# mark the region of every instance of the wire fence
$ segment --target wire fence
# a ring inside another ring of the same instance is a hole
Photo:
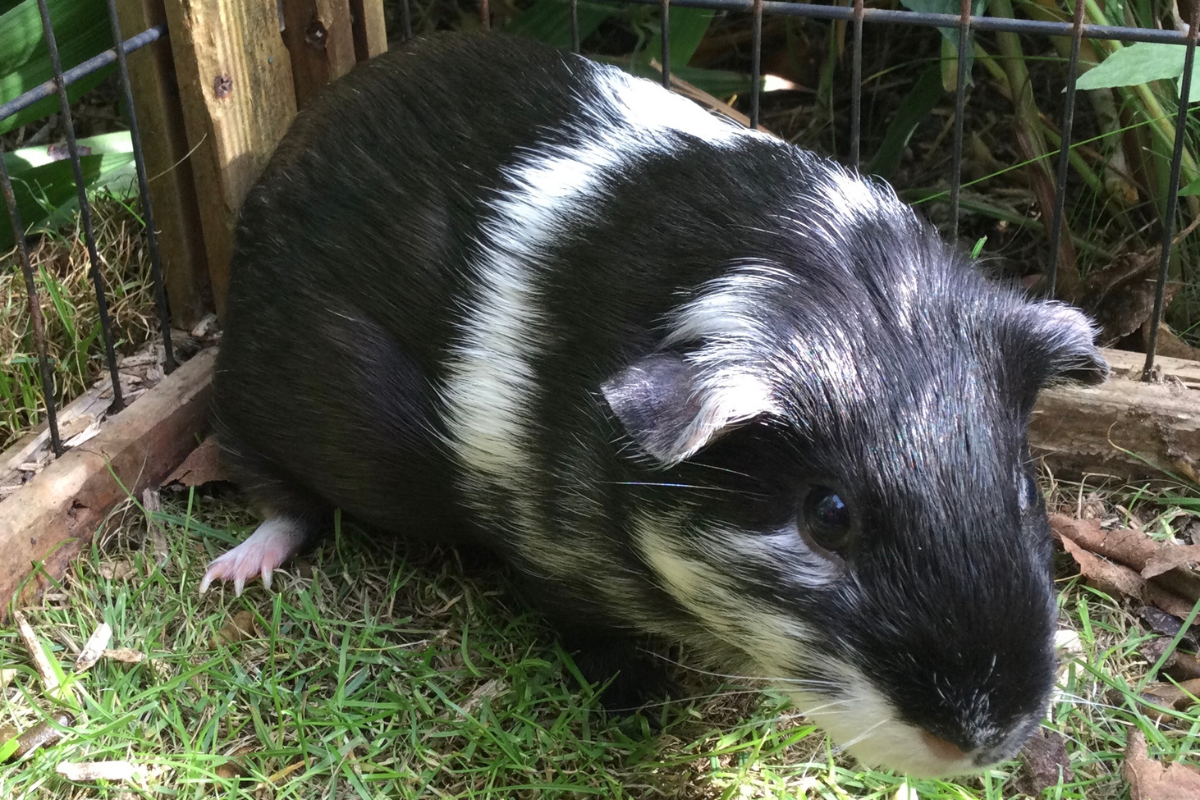
[[[1080,43],[1084,39],[1171,44],[1186,48],[1179,97],[1190,97],[1197,41],[1200,36],[1200,3],[1194,3],[1187,32],[1169,30],[1085,24],[1084,2],[1076,2],[1071,22],[972,16],[971,0],[961,0],[959,15],[867,8],[863,0],[854,0],[852,5],[822,5],[764,0],[593,0],[597,2],[658,6],[663,32],[660,58],[663,87],[671,87],[670,10],[672,6],[750,15],[752,25],[750,127],[759,126],[762,65],[763,17],[774,16],[849,22],[853,27],[851,58],[850,166],[860,167],[863,31],[865,24],[919,26],[957,30],[958,53],[967,52],[971,31],[1007,32],[1025,35],[1071,37],[1051,233],[1051,259],[1046,272],[1049,291],[1053,295],[1059,259],[1075,104],[1075,82],[1079,73]],[[160,256],[126,55],[168,36],[165,26],[154,26],[123,41],[115,0],[106,0],[115,47],[64,71],[61,65],[46,0],[37,0],[44,36],[55,77],[0,106],[1,121],[57,93],[77,190],[80,216],[98,308],[106,365],[112,380],[113,403],[108,413],[115,414],[124,406],[110,318],[91,219],[91,214],[66,86],[116,62],[127,113],[152,270],[158,318],[168,374],[175,366],[168,309]],[[64,452],[57,422],[52,366],[46,347],[40,305],[24,229],[7,169],[0,158],[0,185],[10,217],[27,294],[30,323],[39,366],[50,439],[56,456]],[[1158,274],[1143,376],[1148,378],[1154,366],[1158,331],[1162,318],[1177,206],[1188,104],[1181,102],[1176,116]],[[958,58],[949,205],[955,238],[959,216],[968,59]],[[563,0],[569,4],[572,51],[581,52],[578,0]],[[404,40],[412,38],[412,20],[408,0],[401,0],[399,25]],[[489,0],[479,0],[483,27],[490,27]]]

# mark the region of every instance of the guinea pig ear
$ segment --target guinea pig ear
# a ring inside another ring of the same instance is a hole
[[[642,450],[663,467],[670,467],[691,457],[725,431],[739,423],[771,411],[770,393],[764,385],[748,376],[707,384],[701,381],[697,368],[679,354],[664,352],[646,356],[612,376],[601,385],[602,394],[624,430]]]
[[[1047,382],[1059,378],[1090,384],[1100,384],[1109,377],[1110,367],[1095,343],[1099,330],[1081,310],[1063,303],[1047,301],[1029,304],[1025,308],[1027,316],[1025,320],[1027,346],[1043,358]]]

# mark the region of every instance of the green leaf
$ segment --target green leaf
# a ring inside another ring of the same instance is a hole
[[[1079,76],[1076,87],[1081,90],[1088,90],[1138,85],[1158,80],[1179,78],[1183,71],[1185,48],[1175,45],[1148,43],[1136,43],[1129,46],[1120,48],[1104,59],[1101,63]]]
[[[1187,196],[1200,195],[1200,178],[1198,178],[1179,190],[1179,196]]]
[[[38,146],[3,154],[5,165],[11,176],[20,215],[27,231],[43,229],[67,222],[79,206],[71,161],[65,157],[57,159],[46,146]],[[85,182],[91,194],[103,188],[121,197],[130,198],[136,194],[136,188],[132,145],[129,132],[117,132],[79,140],[81,159]],[[7,213],[0,229],[0,252],[14,245],[11,223]]]
[[[6,762],[16,752],[20,745],[19,737],[15,735],[0,745],[0,763]]]
[[[915,12],[949,14],[957,17],[960,13],[960,0],[901,0],[902,5]],[[942,35],[957,52],[959,33],[958,27],[938,28]],[[972,16],[982,16],[986,7],[987,0],[972,0]],[[967,58],[967,64],[968,86],[970,83],[970,77],[974,59],[974,47],[968,47]],[[969,31],[967,40],[973,44],[974,31]]]
[[[570,22],[570,7],[564,0],[539,0],[512,20],[505,28],[506,32],[535,40],[555,47],[566,48],[571,47]],[[579,2],[577,6],[579,34],[581,42],[595,32],[605,20],[621,13],[620,8],[610,4]]]
[[[678,7],[671,9],[669,18],[670,36],[670,52],[672,72],[687,65],[701,43],[709,28],[714,12],[709,9]],[[644,51],[652,58],[661,59],[662,40],[661,33],[652,36]]]
[[[898,164],[911,137],[922,121],[928,116],[943,94],[940,67],[936,65],[926,69],[907,96],[903,100],[889,123],[880,147],[869,164],[866,171],[884,178],[889,177]]]
[[[35,0],[24,0],[0,15],[0,104],[5,103],[52,77],[53,73],[48,51],[42,36],[41,18]],[[49,0],[48,4],[62,66],[68,69],[113,46],[105,0]],[[0,134],[53,113],[58,109],[58,96],[50,96],[13,116],[0,121]],[[110,66],[68,86],[68,96],[73,101],[105,78],[114,68]]]

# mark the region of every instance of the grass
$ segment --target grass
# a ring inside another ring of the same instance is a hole
[[[277,577],[274,593],[256,584],[240,599],[217,590],[202,597],[195,591],[207,560],[242,537],[254,523],[234,500],[192,495],[168,502],[153,518],[166,549],[148,539],[147,516],[131,502],[115,515],[60,588],[26,615],[69,674],[75,653],[98,624],[106,621],[116,632],[112,646],[134,648],[150,657],[136,666],[106,660],[71,681],[62,704],[74,707],[78,722],[62,742],[0,769],[0,797],[170,797],[405,798],[411,797],[884,798],[1004,799],[1016,795],[1016,763],[964,782],[912,781],[858,767],[831,751],[827,741],[768,688],[674,666],[690,697],[624,719],[607,718],[571,677],[573,666],[538,617],[511,600],[504,571],[463,567],[448,555],[382,551],[346,524],[320,553]],[[1148,638],[1126,607],[1076,581],[1065,564],[1061,589],[1062,625],[1079,633],[1080,651],[1066,660],[1050,726],[1064,734],[1076,779],[1048,790],[1047,797],[1104,800],[1125,796],[1120,773],[1126,734],[1134,725],[1146,731],[1152,756],[1194,757],[1200,716],[1193,710],[1156,724],[1135,697],[1148,666],[1137,650]],[[16,670],[5,688],[0,723],[23,730],[57,708],[35,674],[14,631],[0,630],[0,670]],[[1193,519],[1169,495],[1135,492],[1101,501],[1105,514],[1137,514],[1152,529],[1180,528]],[[59,761],[130,760],[150,768],[143,786],[75,784],[55,773]],[[252,634],[229,638],[234,618]],[[1057,487],[1065,506],[1078,501]]]
[[[77,216],[73,226],[43,234],[31,248],[30,258],[45,326],[46,345],[54,367],[55,398],[60,407],[90,387],[103,370],[103,342],[86,246]],[[150,262],[141,220],[134,211],[121,202],[100,192],[94,199],[94,229],[118,353],[126,353],[146,341],[156,327]],[[26,287],[20,271],[17,252],[0,253],[0,408],[0,450],[5,448],[44,417],[45,405],[29,313]]]

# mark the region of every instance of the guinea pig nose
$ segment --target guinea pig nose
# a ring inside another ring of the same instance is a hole
[[[937,758],[948,761],[955,761],[963,759],[967,756],[964,751],[954,744],[926,731],[922,731],[922,737],[926,745]]]

